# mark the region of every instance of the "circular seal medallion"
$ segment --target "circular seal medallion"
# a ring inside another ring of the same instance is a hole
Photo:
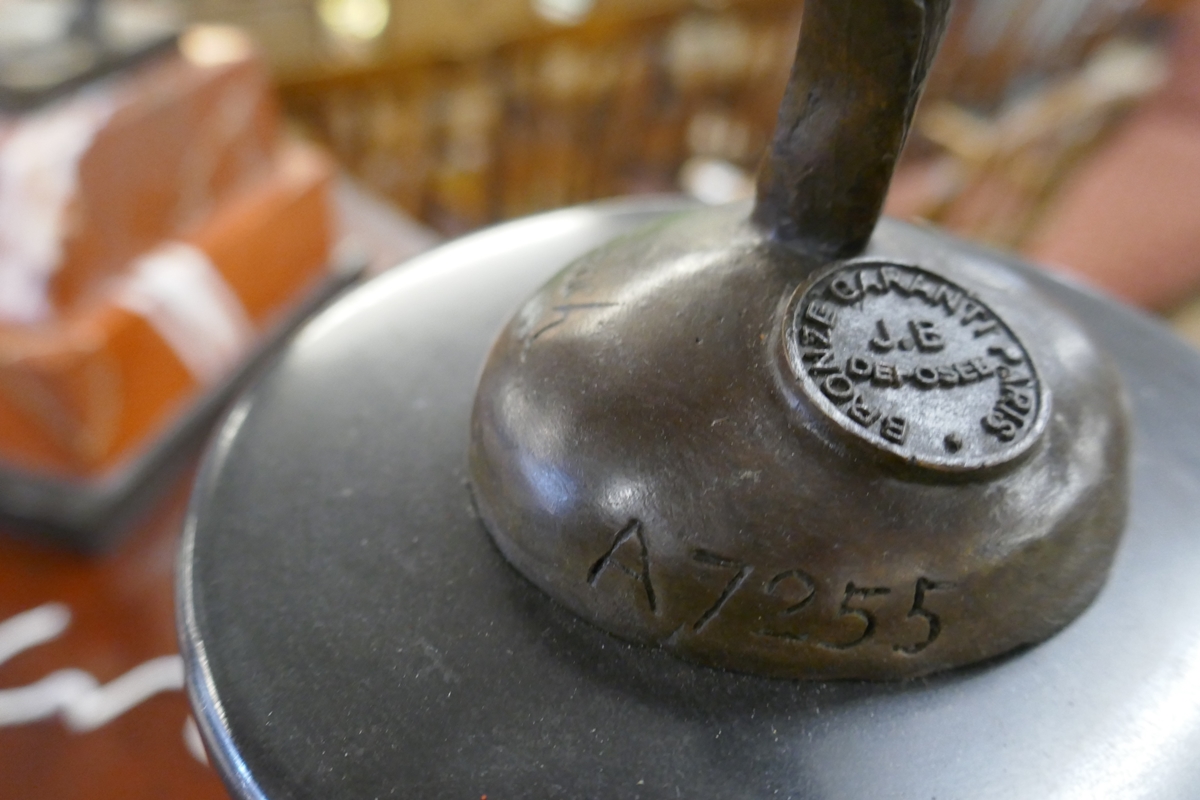
[[[993,310],[950,280],[918,267],[885,262],[849,262],[824,275],[794,298],[785,319],[785,343],[789,363],[808,399],[841,430],[912,463],[940,470],[959,472],[995,466],[1013,459],[1029,448],[1045,425],[1049,402],[1032,359],[1023,344]]]

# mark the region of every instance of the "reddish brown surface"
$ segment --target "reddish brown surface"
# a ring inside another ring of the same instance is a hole
[[[1173,307],[1200,289],[1200,0],[1193,0],[1180,16],[1170,63],[1171,77],[1164,89],[1147,103],[1078,174],[1048,211],[1041,234],[1028,251],[1038,261],[1075,273],[1134,304],[1157,309]]]
[[[0,667],[0,689],[26,685],[62,668],[86,669],[104,684],[152,658],[177,652],[173,621],[173,573],[178,534],[186,498],[186,486],[180,485],[113,555],[90,560],[0,537],[0,621],[50,601],[67,603],[74,614],[71,626],[61,638],[26,651]],[[214,773],[187,753],[181,733],[189,712],[182,692],[155,696],[95,732],[72,734],[56,720],[0,730],[0,798],[7,800],[149,800],[217,800],[228,797]]]

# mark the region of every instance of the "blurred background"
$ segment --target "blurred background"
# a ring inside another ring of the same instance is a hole
[[[745,195],[770,132],[798,33],[802,4],[791,0],[448,0],[434,4],[364,0],[212,2],[181,5],[189,19],[234,21],[266,49],[288,116],[305,136],[323,143],[361,184],[446,236],[488,223],[558,206],[628,193],[686,191],[713,203]],[[1180,166],[1196,167],[1184,120],[1200,100],[1196,4],[1181,0],[959,0],[889,211],[897,215],[931,220],[973,239],[1025,252],[1083,275],[1134,302],[1161,311],[1178,311],[1196,287],[1197,262],[1179,240],[1185,217],[1162,218],[1148,209],[1196,205]],[[1108,230],[1153,227],[1146,239],[1171,240],[1180,248],[1117,246],[1118,232],[1087,243],[1090,228]],[[1169,258],[1175,265],[1143,270],[1139,258]],[[1148,164],[1154,142],[1170,149]],[[1114,204],[1109,192],[1126,195]]]
[[[0,0],[0,797],[222,797],[198,747],[169,659],[108,715],[80,717],[79,702],[135,668],[174,654],[170,569],[196,444],[254,364],[313,309],[363,274],[375,274],[440,241],[498,221],[575,203],[630,194],[682,192],[708,204],[749,198],[756,165],[769,140],[800,27],[801,0],[70,0]],[[1200,338],[1200,0],[959,0],[888,201],[888,214],[941,225],[969,239],[1007,249],[1159,315],[1195,344]],[[45,680],[64,669],[82,670],[94,680],[69,690]]]

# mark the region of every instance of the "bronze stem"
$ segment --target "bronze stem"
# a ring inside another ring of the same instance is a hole
[[[773,142],[759,169],[754,220],[778,239],[829,259],[853,256],[864,249],[877,223],[896,162],[902,148],[928,71],[944,32],[951,0],[807,0],[796,58],[780,110]]]

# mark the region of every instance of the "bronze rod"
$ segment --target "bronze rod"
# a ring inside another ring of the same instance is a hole
[[[754,220],[778,239],[828,259],[853,256],[864,248],[877,223],[896,162],[902,148],[928,71],[945,30],[951,0],[807,0],[796,58],[780,110],[773,142],[759,170]]]

